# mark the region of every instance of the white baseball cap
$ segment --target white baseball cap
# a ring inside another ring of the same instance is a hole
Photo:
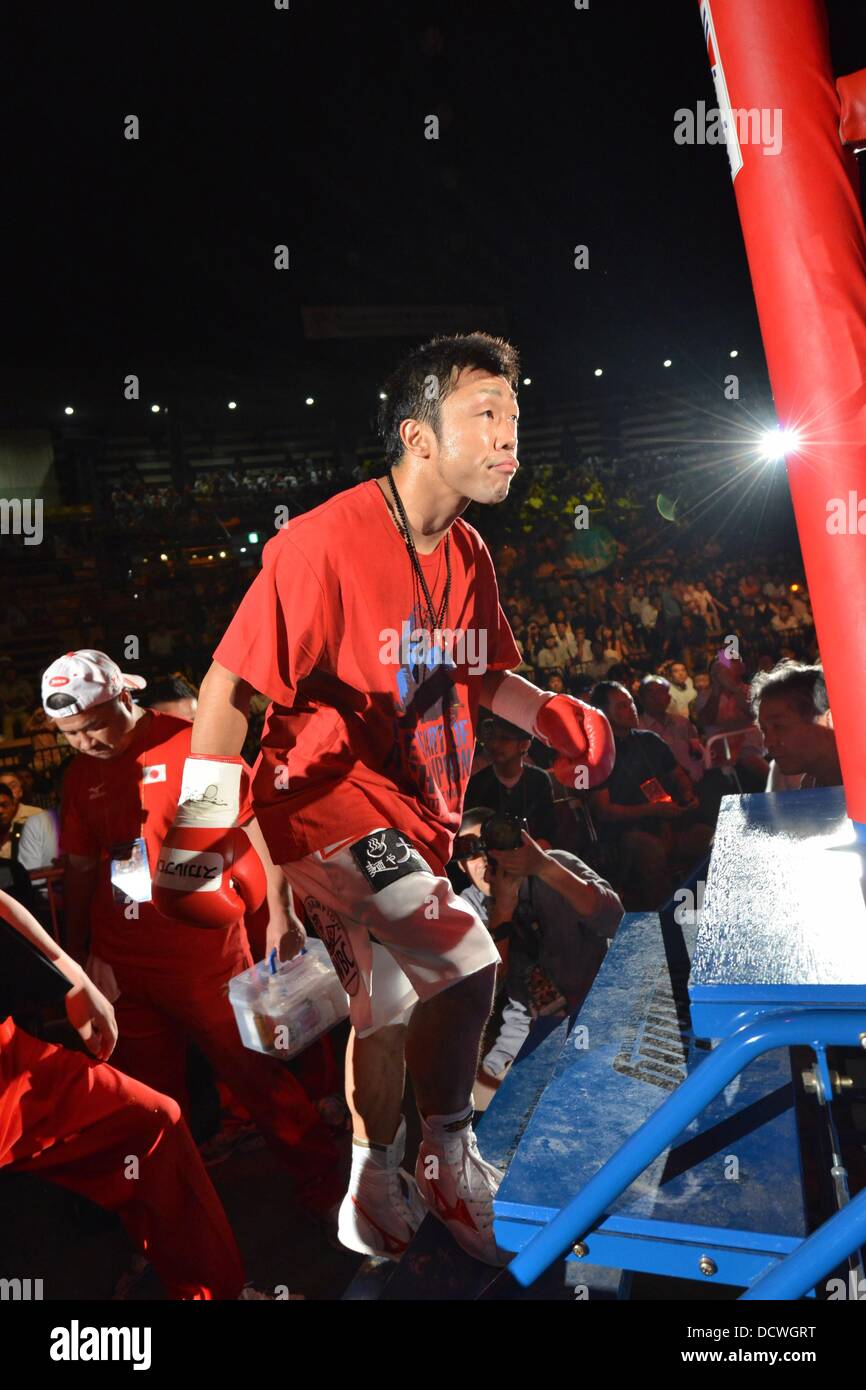
[[[146,680],[139,676],[121,672],[117,664],[105,653],[91,648],[68,653],[54,661],[43,673],[41,684],[42,703],[46,714],[53,718],[65,718],[80,714],[115,697],[125,688],[141,690],[146,687]],[[46,701],[53,693],[62,693],[72,697],[73,703],[58,710],[49,708]]]

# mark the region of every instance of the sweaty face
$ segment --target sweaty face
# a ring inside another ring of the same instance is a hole
[[[516,396],[504,377],[493,376],[480,369],[466,369],[458,376],[456,387],[443,401],[440,409],[439,437],[434,446],[434,461],[441,480],[457,494],[483,504],[499,503],[507,498],[511,481],[519,466],[516,455],[518,412]]]
[[[129,744],[134,726],[134,718],[121,696],[93,707],[81,714],[55,719],[56,726],[64,735],[75,751],[104,760],[117,756]]]
[[[830,728],[804,717],[802,712],[785,697],[765,697],[760,703],[758,721],[765,738],[768,756],[774,759],[783,773],[794,774],[811,771],[826,752],[828,744],[834,744],[834,734]]]

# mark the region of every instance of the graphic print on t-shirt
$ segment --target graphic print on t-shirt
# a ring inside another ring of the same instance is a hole
[[[396,671],[393,767],[409,774],[422,802],[438,813],[459,808],[461,792],[471,768],[474,744],[469,712],[460,700],[452,674],[456,668],[452,653],[440,631],[433,633],[424,627],[420,608],[416,606],[400,630],[407,635],[405,656],[408,660]]]

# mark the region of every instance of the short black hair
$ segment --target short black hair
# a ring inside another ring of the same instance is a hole
[[[477,807],[473,809],[465,810],[463,814],[460,826],[459,833],[461,835],[466,834],[468,826],[477,823],[483,824],[495,814],[494,810],[488,807]]]
[[[596,683],[589,695],[589,703],[606,713],[612,696],[615,691],[621,691],[627,694],[631,694],[624,685],[616,681],[604,680]]]
[[[198,692],[185,678],[178,676],[161,677],[149,682],[147,688],[140,693],[137,702],[142,708],[149,708],[156,703],[165,703],[198,697]]]
[[[752,681],[750,695],[753,711],[758,714],[762,700],[766,698],[786,698],[804,719],[814,720],[830,709],[823,668],[817,665],[807,665],[794,661],[786,660],[778,663],[770,672],[759,672]]]
[[[390,376],[383,387],[384,396],[378,412],[378,429],[385,448],[385,462],[389,468],[395,466],[403,456],[404,448],[400,435],[400,426],[405,419],[414,419],[429,423],[438,435],[442,401],[453,391],[458,375],[462,370],[474,368],[505,377],[515,392],[519,375],[519,356],[516,348],[505,340],[481,332],[466,335],[438,336],[409,353]]]

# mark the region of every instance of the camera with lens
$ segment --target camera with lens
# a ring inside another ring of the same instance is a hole
[[[479,837],[483,851],[489,855],[491,851],[519,849],[522,844],[522,831],[528,830],[528,823],[526,819],[509,812],[497,812],[486,820],[482,826]]]
[[[454,843],[454,859],[468,859],[484,853],[490,860],[492,852],[519,848],[522,844],[521,832],[528,829],[528,823],[526,819],[508,812],[498,812],[484,820],[479,833],[460,835]]]

